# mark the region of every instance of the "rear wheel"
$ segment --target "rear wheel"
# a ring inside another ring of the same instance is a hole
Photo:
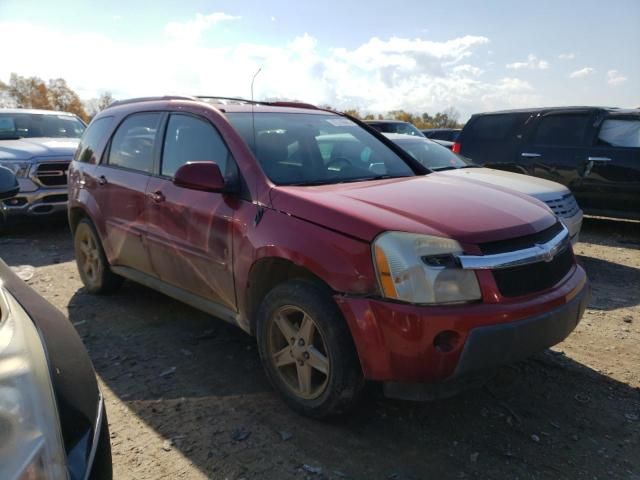
[[[87,290],[91,293],[109,293],[118,289],[123,282],[123,278],[113,273],[110,268],[107,259],[94,226],[91,221],[85,218],[79,222],[74,234],[74,244],[76,261],[81,279]]]
[[[268,377],[272,384],[292,408],[303,414],[314,417],[323,417],[343,413],[355,404],[364,384],[362,373],[350,332],[328,289],[322,285],[306,280],[293,280],[276,287],[266,296],[259,309],[257,331],[260,355]]]

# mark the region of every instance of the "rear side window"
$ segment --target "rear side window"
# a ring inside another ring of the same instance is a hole
[[[188,162],[199,161],[212,161],[218,164],[222,173],[228,178],[231,169],[228,149],[216,129],[207,121],[190,115],[172,114],[168,123],[164,145],[161,172],[163,176],[173,177],[175,173],[180,167]]]
[[[125,168],[151,174],[153,167],[153,149],[162,114],[158,112],[134,114],[126,118],[118,128],[112,140],[108,161],[109,165]]]
[[[484,115],[479,117],[473,122],[469,126],[467,131],[465,131],[465,136],[469,135],[478,140],[501,140],[507,138],[512,131],[524,123],[529,116],[528,114],[521,115],[507,114],[499,114],[495,115]]]
[[[578,146],[584,144],[585,133],[590,118],[588,114],[564,114],[546,116],[542,118],[533,136],[533,144],[537,145],[556,146]]]
[[[108,130],[112,123],[113,117],[103,117],[92,122],[84,133],[79,144],[75,155],[74,160],[85,163],[97,163],[95,156],[96,151],[101,141],[103,141],[108,132]]]
[[[603,122],[598,135],[598,145],[618,147],[623,147],[640,148],[640,118],[634,119],[608,119]]]

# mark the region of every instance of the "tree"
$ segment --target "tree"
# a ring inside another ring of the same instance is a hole
[[[111,93],[112,92],[107,91],[103,93],[99,97],[98,101],[98,105],[99,111],[103,110],[109,106],[110,104],[114,102],[114,99]]]
[[[92,118],[98,113],[106,108],[115,101],[111,93],[107,91],[101,94],[99,98],[93,98],[84,102],[84,106],[85,110],[90,118]]]
[[[73,113],[77,115],[84,120],[87,121],[89,117],[77,93],[70,89],[63,78],[49,80],[47,96],[52,109],[55,110]]]
[[[9,86],[0,80],[0,108],[16,108],[16,102],[12,97],[9,92]]]
[[[9,107],[42,109],[64,111],[73,113],[85,120],[89,119],[80,97],[67,84],[65,80],[61,78],[49,80],[48,84],[38,77],[24,77],[12,72],[8,85],[0,82],[0,106]]]
[[[51,109],[51,105],[49,101],[47,88],[44,82],[39,77],[22,77],[14,73],[12,73],[6,90],[8,94],[14,101],[18,108],[26,108]]]
[[[359,119],[361,118],[361,115],[358,109],[356,108],[353,108],[345,110],[344,109],[343,113]]]

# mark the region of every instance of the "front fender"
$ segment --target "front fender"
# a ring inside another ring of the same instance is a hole
[[[243,209],[239,217],[246,217],[235,224],[245,225],[245,230],[238,235],[234,259],[239,308],[243,324],[247,317],[247,299],[240,293],[248,291],[251,268],[258,261],[265,258],[275,258],[289,261],[297,266],[305,269],[320,279],[336,292],[363,295],[376,294],[377,284],[369,243],[347,236],[340,233],[275,210],[266,209],[257,226],[255,220],[255,204],[253,209]]]

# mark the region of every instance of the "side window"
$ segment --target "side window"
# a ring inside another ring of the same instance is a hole
[[[151,173],[153,169],[153,149],[160,121],[163,115],[159,112],[143,113],[134,114],[126,118],[118,128],[112,140],[107,164],[147,173]]]
[[[589,115],[585,114],[563,114],[546,116],[542,118],[533,136],[533,144],[537,145],[554,146],[579,146],[584,144],[584,140],[585,132],[589,122]]]
[[[94,157],[98,146],[108,132],[108,130],[112,123],[113,117],[103,117],[92,122],[84,133],[77,148],[74,160],[85,163],[98,163]]]
[[[640,148],[640,118],[631,119],[633,118],[623,119],[608,119],[603,122],[599,132],[597,144],[607,146],[617,147]]]
[[[161,171],[162,176],[173,177],[179,167],[191,161],[212,161],[218,164],[223,175],[227,178],[235,172],[235,165],[230,158],[230,154],[218,131],[206,120],[183,114],[171,114],[168,124],[164,144]]]
[[[473,138],[480,140],[502,140],[507,138],[515,128],[524,124],[529,115],[527,114],[492,114],[478,117],[469,127],[469,135]]]

